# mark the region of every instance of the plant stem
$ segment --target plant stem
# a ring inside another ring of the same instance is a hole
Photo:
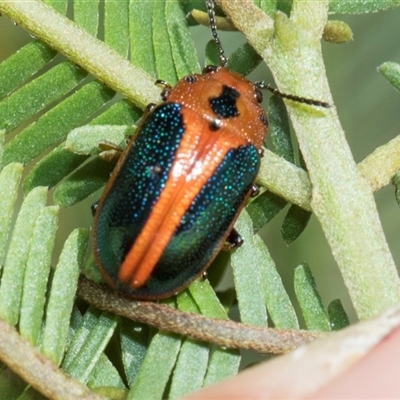
[[[160,89],[155,86],[152,78],[123,58],[115,51],[80,28],[70,20],[59,14],[52,8],[41,1],[36,0],[22,1],[8,1],[0,0],[0,13],[5,14],[19,25],[51,47],[59,51],[75,63],[83,67],[100,80],[107,83],[111,88],[125,96],[135,104],[143,108],[151,102],[158,102],[160,98]]]
[[[342,274],[356,311],[360,319],[366,319],[378,314],[400,302],[400,284],[396,268],[384,236],[371,189],[359,173],[346,140],[335,109],[320,109],[293,102],[285,101],[308,169],[313,190],[311,205],[320,222]],[[327,18],[328,1],[294,1],[290,20],[282,13],[276,13],[274,36],[268,42],[258,39],[253,43],[253,35],[248,36],[249,41],[260,53],[267,62],[281,91],[309,98],[332,102],[321,53],[320,40]],[[228,0],[220,0],[219,4],[237,26],[246,36],[253,28],[240,21],[246,21],[246,13],[249,12],[248,1],[232,2]],[[258,21],[259,25],[267,25],[267,22]],[[260,48],[261,43],[266,43],[265,48]],[[270,20],[266,15],[263,20]]]
[[[314,340],[326,336],[327,332],[319,332],[290,329],[265,328],[243,324],[229,320],[222,319],[208,318],[201,315],[183,312],[172,308],[167,305],[153,302],[135,301],[121,297],[110,289],[96,284],[81,275],[77,295],[90,304],[101,310],[110,312],[154,327],[163,331],[168,331],[191,337],[196,340],[213,343],[223,347],[255,350],[261,353],[276,354],[285,353]]]
[[[11,369],[33,387],[46,397],[54,399],[74,400],[75,399],[104,400],[105,398],[91,392],[87,387],[71,378],[61,371],[57,366],[44,356],[26,340],[20,336],[16,330],[0,318],[0,359]]]
[[[311,204],[311,194],[312,187],[309,175],[304,169],[300,168],[267,149],[264,149],[264,154],[257,179],[257,183],[283,198],[289,202],[298,206],[308,211],[312,211]],[[395,174],[400,168],[400,135],[387,143],[377,148],[356,166],[358,170],[366,180],[372,191],[375,192],[388,185]]]

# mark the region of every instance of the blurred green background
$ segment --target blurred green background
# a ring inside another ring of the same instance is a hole
[[[364,15],[334,16],[350,24],[355,40],[347,44],[337,45],[322,43],[327,72],[335,104],[356,162],[360,161],[377,147],[384,144],[400,133],[400,96],[377,71],[377,67],[384,62],[389,61],[400,62],[400,48],[398,39],[400,15],[400,9]],[[299,239],[289,246],[285,244],[280,235],[280,229],[285,212],[281,212],[276,218],[263,229],[263,237],[284,279],[288,292],[292,292],[293,269],[300,263],[307,261],[313,272],[324,303],[328,305],[330,301],[338,297],[342,300],[347,311],[354,316],[343,282],[319,224],[315,217],[312,217],[309,226]],[[400,211],[394,197],[394,188],[389,186],[378,192],[375,196],[385,233],[397,265],[400,265],[400,248],[399,243],[400,221]],[[0,20],[0,61],[6,58],[32,38],[20,28],[3,16]],[[83,225],[90,226],[92,220],[89,205],[100,196],[95,194],[91,199],[61,212],[60,231],[58,235],[61,244],[63,239],[74,227]],[[237,46],[245,41],[240,33],[221,33],[221,39],[228,55]],[[194,27],[192,31],[201,56],[205,44],[209,39],[209,30],[204,27]],[[265,66],[261,66],[251,75],[251,79],[271,81],[270,74]]]

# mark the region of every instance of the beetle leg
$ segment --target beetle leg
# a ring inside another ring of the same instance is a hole
[[[94,217],[97,211],[98,206],[99,202],[100,201],[98,201],[94,202],[91,206],[91,209],[92,217]]]
[[[231,250],[236,249],[242,245],[243,243],[243,239],[237,231],[233,228],[229,234],[222,248],[224,250]]]

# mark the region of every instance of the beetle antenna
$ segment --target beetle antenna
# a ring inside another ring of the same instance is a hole
[[[261,89],[269,90],[271,92],[283,98],[310,105],[317,106],[325,108],[330,108],[331,106],[329,103],[317,100],[311,99],[306,98],[294,95],[283,93],[278,90],[279,89],[274,88],[268,84],[266,84],[262,81],[258,81],[260,82],[255,82],[255,86]]]
[[[215,43],[217,47],[219,54],[220,62],[221,66],[225,67],[227,63],[227,59],[226,57],[219,38],[218,36],[216,22],[215,23],[215,18],[214,1],[212,0],[206,0],[207,13],[208,13],[209,20],[209,24],[211,31],[212,36]]]

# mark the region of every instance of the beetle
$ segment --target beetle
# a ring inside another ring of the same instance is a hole
[[[226,60],[216,32],[212,1],[206,0],[212,33],[220,52],[221,66],[207,66],[201,74],[193,74],[183,78],[172,88],[163,83],[162,104],[150,106],[131,140],[119,159],[96,209],[93,232],[94,253],[96,261],[106,281],[125,296],[134,299],[155,300],[171,296],[186,287],[208,267],[226,241],[240,212],[253,192],[253,186],[259,169],[261,147],[268,128],[267,115],[261,105],[263,83],[255,84],[225,67]]]

